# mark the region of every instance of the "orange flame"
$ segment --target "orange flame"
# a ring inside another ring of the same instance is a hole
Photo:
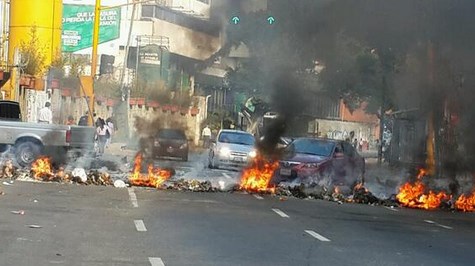
[[[37,180],[42,180],[51,178],[53,175],[51,163],[49,158],[45,157],[40,157],[42,158],[38,158],[35,162],[33,162],[31,169],[32,170],[34,174],[34,178]]]
[[[444,192],[436,193],[432,191],[426,192],[426,186],[422,183],[422,179],[427,173],[427,171],[421,168],[417,177],[417,182],[413,183],[408,182],[404,184],[399,188],[399,192],[396,197],[399,202],[406,207],[426,209],[433,209],[438,208],[443,200],[449,200],[451,197]]]
[[[472,194],[468,196],[462,195],[459,197],[455,203],[455,207],[459,210],[466,212],[470,212],[475,211],[475,188],[472,192]]]
[[[154,187],[156,188],[160,187],[163,183],[171,177],[172,173],[168,170],[163,169],[159,168],[154,168],[153,164],[149,164],[148,167],[147,175],[141,174],[141,169],[143,158],[142,153],[138,153],[135,158],[133,172],[130,174],[129,179],[131,185],[140,186]]]
[[[254,159],[250,166],[244,170],[241,179],[240,184],[240,188],[248,191],[257,192],[274,192],[276,189],[269,186],[270,182],[275,171],[279,165],[279,161],[269,161],[265,160],[262,156],[258,155]]]

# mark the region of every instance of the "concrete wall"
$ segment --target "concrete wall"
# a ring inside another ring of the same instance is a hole
[[[129,127],[130,131],[129,134],[131,138],[138,138],[139,134],[136,130],[134,126],[137,117],[144,118],[150,121],[157,119],[160,121],[160,125],[166,128],[185,128],[188,139],[192,141],[194,145],[198,145],[199,143],[201,132],[201,123],[206,119],[205,108],[205,97],[196,97],[198,100],[199,115],[193,116],[189,113],[183,116],[180,112],[172,113],[170,111],[164,112],[159,108],[155,109],[144,106],[132,105],[129,114]]]
[[[349,138],[351,130],[355,132],[355,136],[358,140],[362,138],[363,139],[368,141],[372,141],[376,139],[375,137],[379,130],[379,125],[375,123],[349,122],[332,120],[317,119],[309,123],[309,127],[308,134],[314,134],[317,136],[330,138],[335,139],[343,139]]]
[[[88,110],[86,102],[84,98],[72,97],[68,96],[66,97],[62,96],[60,90],[53,90],[50,96],[45,91],[26,90],[25,94],[25,98],[22,104],[24,108],[23,120],[30,122],[37,122],[37,116],[38,112],[44,105],[46,101],[50,101],[52,105],[53,121],[54,124],[66,124],[68,116],[72,115],[76,123],[83,114]],[[161,121],[163,126],[172,128],[174,127],[185,128],[188,137],[196,146],[200,142],[201,124],[206,118],[206,114],[205,97],[197,96],[197,106],[199,110],[198,114],[193,116],[190,112],[183,116],[180,112],[172,113],[169,111],[163,112],[161,108],[150,108],[152,107],[134,105],[130,106],[129,119],[129,136],[133,138],[137,133],[134,127],[136,116],[150,120],[157,118]],[[111,116],[113,112],[113,108],[103,103],[99,105],[96,101],[95,110],[97,116],[106,119]],[[117,125],[120,131],[121,126]]]

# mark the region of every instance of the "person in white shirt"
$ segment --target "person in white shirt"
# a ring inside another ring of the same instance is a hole
[[[104,154],[104,150],[107,140],[108,136],[109,128],[104,121],[105,120],[100,119],[100,122],[99,122],[97,127],[96,130],[97,137],[99,150],[99,155],[100,155]]]
[[[211,130],[207,124],[206,126],[202,131],[203,143],[203,147],[205,148],[209,148],[210,141],[211,137]]]
[[[108,127],[109,133],[109,137],[107,139],[106,144],[106,148],[108,148],[110,146],[112,137],[114,135],[115,131],[114,125],[112,121],[112,118],[108,117],[110,118],[106,119],[106,124]]]
[[[51,103],[50,102],[46,102],[44,107],[41,109],[40,110],[38,116],[38,123],[52,124],[52,112],[50,108],[51,107]]]

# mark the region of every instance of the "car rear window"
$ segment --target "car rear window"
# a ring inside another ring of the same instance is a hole
[[[183,140],[181,139],[186,139],[186,137],[183,131],[182,130],[168,129],[164,129],[159,131],[158,136],[159,138],[168,139],[178,139]]]
[[[21,118],[21,113],[19,105],[17,103],[7,102],[0,102],[0,119],[3,120],[20,120]]]

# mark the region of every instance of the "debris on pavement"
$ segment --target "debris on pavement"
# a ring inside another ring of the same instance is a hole
[[[219,190],[215,187],[213,187],[212,183],[209,181],[202,181],[194,179],[188,180],[182,179],[180,179],[176,181],[171,181],[167,184],[166,188],[168,189],[172,189],[180,191],[184,191],[203,192],[215,192]]]
[[[161,187],[164,182],[168,180],[171,176],[175,174],[174,169],[165,169],[154,167],[153,163],[148,164],[147,169],[147,173],[145,174],[142,173],[143,161],[143,155],[139,152],[134,159],[134,167],[132,172],[129,176],[129,183],[132,185],[138,186],[153,187],[157,188]]]
[[[113,185],[115,186],[113,187],[120,188],[125,188],[127,187],[126,183],[122,180],[116,180]]]
[[[12,214],[23,215],[25,214],[25,211],[23,210],[19,210],[17,211],[11,211]]]
[[[12,160],[6,160],[0,167],[0,178],[12,178],[15,174],[17,170],[17,169],[13,164]]]
[[[74,168],[71,174],[73,179],[73,181],[80,183],[86,183],[87,181],[87,176],[86,172],[84,168]]]
[[[5,181],[1,184],[8,186],[11,186],[13,184]]]

